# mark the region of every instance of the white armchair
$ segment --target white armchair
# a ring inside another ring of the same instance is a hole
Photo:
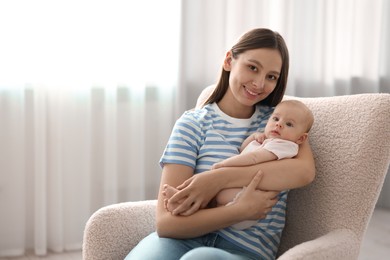
[[[285,98],[302,100],[314,113],[315,123],[311,131],[310,140],[316,163],[316,179],[310,186],[290,191],[288,200],[287,219],[278,254],[280,260],[295,259],[357,259],[364,234],[378,198],[390,162],[390,94],[359,94],[353,95],[317,98],[303,98],[287,97]],[[83,246],[83,260],[111,259],[121,259],[144,237],[155,229],[155,211],[156,201],[152,200],[116,204],[101,208],[91,216],[85,227]],[[202,94],[199,101],[208,96],[210,88],[206,88]]]

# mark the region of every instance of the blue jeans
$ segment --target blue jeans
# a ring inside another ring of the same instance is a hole
[[[127,256],[124,260],[162,260],[160,259],[169,260],[197,260],[201,259],[205,260],[209,259],[218,260],[238,260],[259,259],[255,254],[250,253],[228,241],[216,233],[212,233],[199,237],[191,239],[183,239],[161,238],[154,232],[142,240]]]

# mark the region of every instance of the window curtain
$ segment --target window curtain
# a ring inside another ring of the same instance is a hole
[[[49,251],[58,252],[81,249],[83,232],[87,220],[98,208],[114,203],[156,198],[161,171],[158,163],[177,115],[177,92],[180,33],[180,1],[161,1],[157,0],[127,1],[122,0],[99,1],[72,0],[62,1],[10,1],[0,1],[0,209],[0,257],[19,256],[28,252],[43,256]]]
[[[286,94],[303,97],[331,96],[364,93],[390,93],[390,33],[390,1],[384,0],[226,0],[208,1],[204,0],[183,1],[182,42],[182,60],[180,84],[187,106],[193,103],[203,87],[215,83],[220,73],[222,62],[226,52],[241,34],[254,27],[265,27],[277,31],[284,37],[290,51],[290,70]],[[390,208],[390,182],[387,177],[378,202],[379,206]]]
[[[83,90],[51,89],[41,89],[30,86],[0,91],[0,117],[1,127],[0,131],[1,203],[1,255],[22,255],[26,249],[34,249],[36,254],[43,255],[49,250],[56,252],[81,248],[83,230],[86,222],[93,212],[104,205],[132,200],[152,199],[156,197],[160,172],[158,161],[170,132],[173,120],[172,89],[165,88],[147,87],[141,90],[128,87],[108,88],[95,87]]]

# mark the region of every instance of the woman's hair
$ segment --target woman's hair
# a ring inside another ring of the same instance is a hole
[[[289,55],[287,47],[284,40],[280,34],[271,30],[262,28],[257,28],[250,31],[241,36],[236,44],[231,49],[233,58],[237,58],[242,53],[249,50],[262,48],[275,49],[279,51],[282,59],[282,63],[281,72],[275,89],[263,100],[258,103],[269,106],[276,106],[282,99],[285,92],[287,82],[289,66]],[[229,81],[230,71],[227,71],[222,68],[221,76],[213,92],[204,104],[209,104],[215,102],[219,102],[225,94],[229,86]]]

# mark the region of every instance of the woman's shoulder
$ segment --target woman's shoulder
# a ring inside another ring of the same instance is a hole
[[[191,122],[197,124],[206,121],[210,120],[213,116],[213,111],[210,106],[211,105],[207,105],[201,108],[192,109],[184,112],[180,118],[179,117],[179,121],[186,122]]]
[[[200,138],[205,134],[212,124],[212,111],[210,111],[210,107],[206,105],[205,107],[189,110],[184,112],[181,116],[176,122],[174,131],[184,131],[189,134],[198,136]]]
[[[258,117],[265,117],[270,116],[273,112],[275,108],[276,107],[268,106],[259,104],[257,105],[256,106],[256,112]]]
[[[256,105],[256,110],[258,111],[267,113],[268,112],[273,112],[275,108],[276,107],[270,106],[259,104]]]

